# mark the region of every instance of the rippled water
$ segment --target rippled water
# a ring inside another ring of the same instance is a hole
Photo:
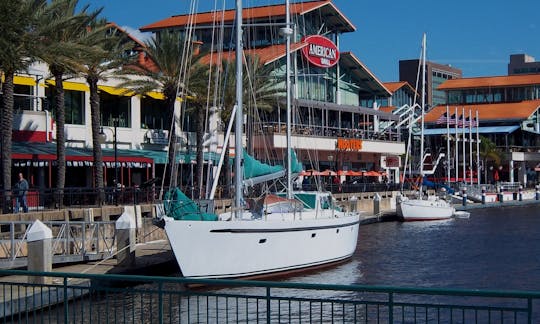
[[[358,247],[352,261],[328,270],[289,278],[288,281],[322,283],[382,285],[405,287],[425,287],[491,289],[540,290],[540,209],[537,205],[526,207],[509,207],[473,210],[469,219],[453,219],[442,221],[416,222],[387,222],[361,226]]]
[[[361,226],[358,247],[351,261],[327,269],[309,272],[279,280],[291,282],[335,284],[354,284],[405,287],[423,287],[510,290],[540,290],[540,209],[536,206],[473,210],[469,219],[454,219],[443,221],[415,222],[386,222]],[[69,305],[71,312],[69,321],[82,323],[105,322],[156,322],[159,316],[156,307],[157,296],[149,292],[144,294],[146,289],[157,290],[157,284],[149,284],[121,290],[117,293],[105,296],[87,297]],[[223,303],[213,299],[185,298],[175,294],[182,289],[168,283],[164,289],[176,293],[163,297],[166,322],[211,323],[218,322],[235,322],[250,323],[265,317],[266,300],[251,301],[249,310],[247,302],[239,302],[233,298]],[[355,310],[328,307],[316,303],[309,306],[318,322],[332,321],[337,312],[357,314]],[[285,303],[270,307],[273,318],[285,314],[299,322],[301,317],[299,307]],[[317,290],[315,294],[317,298],[332,298],[357,299],[361,297],[352,292],[323,291]],[[64,308],[60,307],[35,316],[48,322],[63,321]],[[222,291],[230,294],[265,296],[263,288],[235,288]],[[278,289],[273,291],[279,296],[302,298],[314,297],[314,291],[302,290],[284,290],[281,296]],[[223,314],[223,308],[232,307],[233,311]],[[380,314],[378,309],[372,316],[378,319]],[[32,322],[35,318],[31,316],[23,319]],[[258,304],[257,311],[253,312],[253,303]],[[540,318],[540,314],[535,314],[535,320]],[[366,309],[365,316],[369,316]]]

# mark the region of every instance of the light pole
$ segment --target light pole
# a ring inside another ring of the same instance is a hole
[[[114,160],[114,172],[115,170],[113,184],[114,184],[113,193],[114,203],[118,206],[118,192],[121,188],[118,182],[118,163],[117,140],[117,135],[118,119],[113,117],[113,126],[112,130],[113,134],[113,138]],[[102,126],[100,129],[100,143],[105,143],[107,137],[104,132]]]
[[[114,158],[115,168],[115,181],[114,181],[116,186],[119,187],[118,184],[118,164],[117,145],[117,132],[118,120],[119,119],[115,118],[113,120],[113,127],[114,131],[113,138]],[[117,200],[116,203],[117,205]]]

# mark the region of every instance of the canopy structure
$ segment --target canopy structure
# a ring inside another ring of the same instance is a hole
[[[57,160],[56,143],[27,142],[12,142],[12,158],[16,164],[23,165],[44,166],[53,161]],[[150,167],[155,161],[151,158],[146,156],[138,150],[132,150],[118,149],[115,159],[114,149],[102,149],[104,164],[117,162],[126,167]],[[86,148],[80,148],[66,147],[66,162],[67,166],[92,166],[94,161],[92,149]]]
[[[514,132],[521,127],[518,125],[510,125],[508,126],[496,126],[476,127],[472,127],[471,132],[476,133],[478,128],[478,133],[504,133],[508,134]],[[435,135],[446,135],[448,132],[452,135],[456,134],[456,128],[452,124],[448,130],[445,126],[444,128],[440,128],[424,129],[424,136]],[[457,133],[460,134],[464,132],[469,134],[469,128],[465,128],[465,130],[462,127],[457,127]],[[414,135],[418,135],[421,131],[417,131]]]

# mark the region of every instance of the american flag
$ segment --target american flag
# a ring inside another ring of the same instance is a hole
[[[436,124],[440,124],[447,123],[448,121],[448,116],[446,111],[445,113],[440,116],[436,121]]]
[[[457,120],[457,126],[459,127],[463,127],[464,125],[464,119],[463,117],[465,116],[461,115]]]
[[[477,117],[474,117],[471,122],[470,126],[473,127],[478,126],[478,124],[479,124],[477,119],[475,118]]]
[[[451,125],[455,125],[457,123],[456,119],[456,115],[455,113],[451,115],[448,119],[448,124]]]

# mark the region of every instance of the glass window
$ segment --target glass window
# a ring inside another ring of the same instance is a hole
[[[141,128],[148,129],[157,129],[166,130],[170,129],[171,122],[168,117],[167,109],[166,109],[164,101],[147,97],[141,98]]]
[[[65,123],[68,124],[84,125],[85,122],[84,117],[85,97],[85,93],[81,91],[69,90],[64,90],[65,119]],[[46,90],[46,96],[48,101],[51,108],[54,106],[54,92],[50,86]],[[56,113],[53,109],[52,113],[54,117]]]
[[[118,117],[118,127],[131,127],[131,97],[125,96],[118,96],[109,94],[102,90],[100,94],[101,125],[106,126],[114,126],[114,119]]]

